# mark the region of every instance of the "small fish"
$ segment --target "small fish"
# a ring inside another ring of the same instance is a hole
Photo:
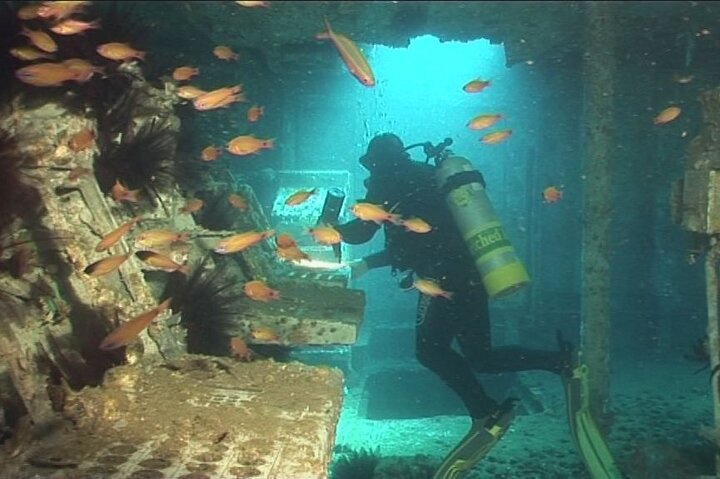
[[[275,231],[273,230],[268,230],[263,232],[252,231],[234,235],[223,240],[218,244],[214,251],[220,254],[229,254],[246,250],[251,247],[274,235]]]
[[[304,190],[298,191],[289,196],[285,201],[285,205],[292,206],[296,206],[301,204],[308,200],[317,190],[317,188],[313,188],[312,190]]]
[[[142,216],[137,216],[122,225],[106,235],[102,239],[98,244],[95,249],[96,252],[101,252],[107,250],[116,244],[128,233],[133,229],[136,224],[142,220]]]
[[[449,292],[442,289],[437,282],[427,279],[418,279],[414,281],[413,286],[417,289],[422,293],[429,296],[436,297],[440,296],[445,298],[451,300],[454,294],[454,293]]]
[[[419,218],[411,218],[407,219],[400,220],[400,224],[405,227],[407,231],[418,233],[427,233],[432,230],[432,226],[423,220]]]
[[[564,194],[562,190],[554,186],[550,186],[543,189],[542,195],[544,202],[549,203],[556,203],[562,200]]]
[[[194,198],[189,200],[188,200],[184,206],[180,211],[181,214],[190,214],[194,213],[198,211],[204,207],[204,201],[200,199]]]
[[[687,84],[693,81],[694,77],[695,76],[691,74],[685,75],[674,74],[672,78],[674,82],[681,84]]]
[[[53,55],[46,53],[31,46],[20,46],[9,50],[9,53],[14,57],[24,61],[33,61],[39,59],[52,59],[55,57]]]
[[[356,43],[349,38],[332,30],[326,17],[325,22],[327,31],[316,35],[316,39],[329,39],[333,41],[341,57],[349,70],[364,86],[369,87],[375,86],[376,82],[372,69],[363,53]]]
[[[57,45],[50,35],[40,30],[31,30],[24,26],[23,26],[21,34],[26,36],[34,46],[43,51],[49,53],[57,52],[58,48]]]
[[[207,93],[207,92],[196,87],[188,85],[186,85],[178,88],[178,94],[181,98],[191,100],[203,95]]]
[[[351,212],[360,219],[366,221],[372,221],[378,224],[382,224],[383,221],[388,221],[394,224],[401,224],[401,215],[393,214],[385,210],[382,206],[369,203],[360,202],[356,204],[351,208]]]
[[[120,183],[119,179],[117,179],[111,190],[111,195],[116,202],[120,202],[125,201],[135,203],[139,203],[139,198],[140,190],[128,190],[125,186]]]
[[[68,175],[68,180],[73,181],[73,182],[79,179],[84,176],[92,174],[93,170],[89,168],[79,166],[72,169]]]
[[[65,19],[51,27],[50,30],[55,33],[61,35],[70,35],[81,34],[90,29],[101,29],[100,20],[96,20],[89,22],[73,19]]]
[[[291,235],[284,233],[276,236],[276,243],[279,248],[289,248],[297,246],[297,243]]]
[[[272,300],[280,299],[280,295],[279,291],[271,288],[264,282],[259,280],[254,280],[245,283],[244,290],[245,294],[251,299],[255,301],[268,302]]]
[[[270,149],[274,148],[275,139],[259,139],[254,137],[254,135],[243,135],[237,137],[230,141],[226,148],[228,152],[236,155],[243,156],[253,154],[258,154],[259,151],[263,149]]]
[[[268,342],[279,342],[279,336],[275,330],[269,327],[259,326],[251,330],[251,335],[253,339],[257,341]]]
[[[22,20],[30,20],[39,17],[38,11],[42,5],[38,3],[39,4],[33,4],[24,6],[19,9],[17,13],[17,17]]]
[[[179,81],[184,81],[188,80],[194,76],[199,74],[200,72],[199,68],[188,66],[182,66],[184,67],[179,67],[174,70],[172,76],[174,80]]]
[[[16,70],[15,75],[22,82],[35,86],[42,87],[59,86],[66,81],[77,80],[80,76],[78,72],[58,63],[41,63],[30,65]]]
[[[235,193],[229,194],[228,200],[231,205],[242,212],[247,212],[249,209],[249,205],[247,199]]]
[[[229,46],[221,45],[214,48],[213,52],[215,56],[219,59],[227,61],[231,60],[236,61],[239,59],[239,55],[233,51]]]
[[[217,160],[223,150],[213,145],[211,145],[202,150],[201,155],[202,161],[208,162]]]
[[[276,251],[278,256],[286,260],[291,261],[307,260],[311,258],[296,246],[291,246],[289,247],[278,247]]]
[[[151,251],[136,251],[135,256],[144,263],[154,268],[168,272],[174,272],[178,271],[184,274],[188,275],[188,269],[187,265],[182,265],[177,263],[167,256]]]
[[[112,42],[98,46],[96,50],[98,54],[108,59],[118,61],[127,61],[136,58],[144,61],[147,52],[135,50],[131,47],[129,43]]]
[[[95,139],[95,135],[94,131],[90,128],[86,128],[74,134],[70,139],[68,144],[70,148],[73,152],[79,152],[91,147]]]
[[[246,342],[243,338],[239,337],[233,337],[230,342],[230,347],[234,357],[241,360],[248,362],[252,360],[254,355],[253,351],[249,348]]]
[[[247,117],[248,121],[253,123],[258,121],[260,117],[264,115],[264,107],[262,106],[254,105],[249,109],[247,113]]]
[[[61,20],[73,14],[82,10],[82,8],[90,3],[89,1],[48,1],[42,3],[37,12],[38,16],[45,19],[50,19]]]
[[[118,327],[105,337],[99,345],[99,349],[104,350],[110,350],[129,345],[139,337],[140,333],[146,329],[155,318],[170,308],[172,298],[168,298],[157,306],[139,315]]]
[[[491,82],[487,80],[476,79],[467,83],[463,86],[463,90],[468,93],[478,93],[483,91],[483,90],[491,85]]]
[[[342,237],[341,233],[332,227],[326,225],[324,226],[318,226],[314,228],[310,228],[308,231],[313,237],[316,242],[320,244],[327,245],[331,245],[340,243],[342,241]]]
[[[106,74],[103,67],[95,66],[83,59],[75,58],[63,60],[62,65],[78,73],[78,76],[75,80],[82,83],[90,80],[93,75],[97,73],[102,75]]]
[[[492,145],[500,143],[504,141],[511,136],[513,130],[500,130],[486,135],[481,138],[480,141],[485,144]]]
[[[89,265],[83,270],[85,274],[96,277],[111,273],[116,270],[129,258],[132,253],[130,252],[125,254],[110,256],[95,262]]]
[[[488,128],[494,125],[503,118],[501,114],[482,114],[484,115],[479,115],[469,121],[466,126],[473,130],[480,130]]]
[[[135,243],[136,247],[154,248],[167,246],[173,243],[187,241],[188,237],[188,233],[180,233],[175,231],[163,229],[153,229],[144,231],[136,237]]]
[[[270,1],[253,1],[247,0],[245,1],[236,1],[235,3],[241,6],[250,8],[257,7],[263,7],[267,8],[270,7]]]
[[[653,121],[655,125],[663,125],[668,123],[674,120],[679,117],[682,111],[680,107],[676,106],[672,106],[667,108],[662,111],[655,117]]]
[[[196,110],[203,111],[225,107],[226,107],[235,102],[242,102],[246,101],[243,92],[242,94],[243,85],[241,84],[231,87],[225,87],[211,91],[197,97],[193,101],[193,105]]]

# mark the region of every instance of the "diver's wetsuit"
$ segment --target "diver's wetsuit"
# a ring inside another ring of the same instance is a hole
[[[387,251],[365,258],[369,269],[389,265],[399,270],[414,270],[416,277],[435,279],[445,291],[454,293],[453,299],[420,295],[416,328],[416,354],[419,361],[440,376],[443,381],[459,395],[473,418],[482,418],[496,409],[497,403],[485,393],[474,372],[491,373],[539,369],[560,373],[563,363],[559,352],[534,350],[511,346],[492,348],[487,294],[475,265],[447,206],[435,185],[435,168],[429,165],[407,161],[401,168],[374,174],[366,181],[367,191],[366,202],[382,205],[405,218],[419,217],[434,227],[431,232],[422,234],[406,231],[404,227],[384,222]],[[337,227],[346,243],[359,244],[369,241],[380,227],[376,223],[358,219]],[[451,347],[453,338],[457,339],[462,355]]]

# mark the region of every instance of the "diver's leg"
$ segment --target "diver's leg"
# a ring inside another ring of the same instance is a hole
[[[566,366],[570,356],[562,351],[550,351],[530,349],[517,346],[505,346],[493,348],[491,342],[490,321],[488,299],[484,291],[479,288],[473,288],[468,293],[456,298],[456,306],[460,315],[457,319],[458,326],[457,339],[461,350],[471,363],[475,371],[483,373],[492,373],[522,371],[527,370],[544,370],[557,373],[561,373]]]
[[[455,331],[454,323],[457,319],[454,309],[453,302],[443,298],[431,298],[421,294],[418,303],[416,330],[416,355],[420,363],[438,375],[461,399],[473,418],[482,418],[497,408],[498,404],[486,394],[469,363],[459,354],[450,347]]]

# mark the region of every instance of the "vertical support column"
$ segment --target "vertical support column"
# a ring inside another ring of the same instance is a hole
[[[585,45],[583,68],[585,90],[584,107],[584,171],[586,180],[584,186],[582,265],[582,320],[581,339],[584,361],[589,367],[590,409],[600,428],[605,430],[609,425],[608,409],[609,395],[610,281],[609,247],[610,219],[612,211],[611,198],[611,158],[614,153],[613,128],[615,65],[614,51],[615,35],[612,11],[615,5],[611,2],[592,2],[585,3],[586,14]]]
[[[718,263],[720,256],[720,243],[715,242],[707,254],[705,267],[706,271],[707,304],[708,324],[707,330],[711,365],[716,365],[720,363],[720,315],[718,309],[719,304]],[[720,392],[718,388],[720,387],[720,378],[714,373],[712,382],[715,425],[716,430],[720,430]],[[720,477],[720,454],[715,454],[716,477]]]

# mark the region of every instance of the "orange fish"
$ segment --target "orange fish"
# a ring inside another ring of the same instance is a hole
[[[328,31],[316,35],[316,39],[329,39],[333,41],[341,57],[349,70],[364,86],[371,87],[375,85],[376,81],[372,70],[367,60],[357,44],[347,37],[332,30],[327,18],[325,18],[325,23]]]
[[[296,246],[291,246],[289,247],[278,247],[276,251],[279,257],[289,261],[294,261],[307,260],[311,258]]]
[[[107,250],[116,244],[129,232],[133,229],[136,224],[142,220],[142,216],[137,216],[114,230],[103,237],[94,250],[100,252]]]
[[[37,13],[39,17],[46,19],[53,19],[60,20],[69,16],[76,12],[79,12],[86,5],[90,3],[89,1],[46,1],[39,7]]]
[[[230,141],[226,148],[229,153],[241,156],[253,154],[257,154],[262,149],[272,149],[274,146],[275,139],[258,139],[253,136],[255,135],[242,135],[244,136],[239,136]]]
[[[262,106],[254,105],[249,109],[247,113],[247,117],[248,121],[253,122],[253,123],[258,121],[260,117],[264,115],[264,107]]]
[[[429,296],[436,297],[440,296],[450,300],[453,297],[454,293],[449,292],[442,289],[439,284],[432,280],[426,279],[418,279],[414,281],[414,284],[412,285],[422,293]]]
[[[54,56],[46,53],[35,48],[31,46],[22,46],[10,49],[9,52],[14,57],[24,61],[31,61],[39,59],[53,59]]]
[[[101,276],[112,272],[116,270],[129,258],[132,253],[131,252],[124,254],[111,256],[95,262],[89,265],[84,269],[84,273],[94,277]]]
[[[89,22],[73,19],[65,19],[51,27],[50,30],[59,35],[72,35],[80,33],[90,29],[101,29],[100,20],[96,20]]]
[[[185,205],[180,211],[183,214],[191,214],[196,212],[203,208],[204,204],[204,200],[194,198],[187,201]]]
[[[312,190],[303,191],[299,191],[293,194],[286,199],[285,205],[292,206],[296,206],[301,204],[308,200],[310,196],[312,196],[317,190],[317,188],[313,188]]]
[[[318,227],[308,229],[309,232],[317,243],[325,245],[331,245],[340,243],[342,240],[342,236],[340,232],[330,226],[316,226]]]
[[[481,138],[480,141],[485,144],[492,145],[500,143],[504,141],[511,136],[513,130],[500,130],[486,135]]]
[[[380,225],[384,221],[389,221],[394,224],[401,224],[401,215],[393,214],[385,210],[382,206],[369,203],[356,203],[351,209],[352,213],[361,220],[368,221],[372,221]]]
[[[265,282],[258,280],[254,280],[245,283],[244,290],[245,294],[251,299],[255,301],[268,302],[272,300],[280,299],[279,291],[270,288]]]
[[[236,1],[235,3],[241,6],[250,8],[257,7],[266,7],[264,8],[270,7],[270,1],[258,1],[246,0],[244,1]]]
[[[189,99],[194,99],[198,97],[207,93],[207,92],[196,87],[188,85],[186,85],[178,88],[178,94],[181,98],[191,100]]]
[[[211,91],[197,97],[192,101],[195,109],[202,111],[224,107],[228,106],[234,102],[244,102],[246,100],[242,91],[244,85],[240,84],[233,87],[225,87]]]
[[[491,82],[486,80],[476,79],[469,82],[463,86],[463,91],[470,93],[478,93],[483,91],[483,90],[491,85]]]
[[[75,58],[63,60],[62,65],[78,73],[77,82],[85,82],[91,79],[94,74],[97,73],[104,75],[105,73],[104,68],[102,67],[95,66],[83,59]]]
[[[668,123],[676,119],[680,115],[682,111],[680,107],[672,106],[665,109],[659,114],[654,118],[654,125],[663,125]]]
[[[142,331],[146,329],[152,321],[165,311],[169,309],[172,298],[168,298],[157,306],[139,315],[118,327],[105,337],[99,346],[100,350],[110,350],[125,346],[131,343],[137,339]]]
[[[222,60],[228,61],[231,60],[236,61],[239,59],[239,55],[233,51],[230,47],[222,45],[214,48],[213,52],[216,57]]]
[[[201,153],[201,157],[203,161],[207,162],[211,161],[215,161],[220,155],[222,153],[222,149],[219,148],[212,145],[205,148]]]
[[[554,186],[549,186],[543,190],[542,195],[543,198],[546,203],[556,203],[563,199],[563,191]]]
[[[276,331],[269,327],[261,327],[252,328],[251,333],[252,338],[257,341],[268,342],[279,342],[279,336]]]
[[[242,212],[247,212],[249,209],[249,205],[247,199],[235,193],[229,194],[228,200],[231,205]]]
[[[78,72],[58,63],[41,63],[24,67],[16,70],[15,74],[18,79],[23,82],[31,85],[40,87],[51,86],[60,86],[64,81],[76,80],[81,76]]]
[[[151,251],[137,251],[134,255],[144,263],[154,268],[168,272],[173,272],[178,271],[184,274],[188,273],[187,265],[182,265],[177,263],[167,256]]]
[[[17,17],[22,20],[30,20],[39,17],[38,11],[42,5],[38,3],[39,4],[33,4],[24,6],[19,9],[17,13]]]
[[[276,243],[279,248],[289,248],[297,246],[297,243],[291,235],[284,233],[276,236]]]
[[[177,233],[179,232],[163,229],[144,230],[136,239],[134,244],[138,247],[142,247],[151,248],[168,246],[173,243],[187,241],[188,237],[188,233]]]
[[[266,230],[268,231],[260,232],[252,231],[231,236],[219,242],[214,251],[220,254],[228,254],[243,251],[252,246],[257,244],[274,235],[275,231],[273,230]]]
[[[75,134],[69,139],[69,146],[71,150],[75,152],[79,152],[84,150],[88,148],[92,145],[95,138],[95,132],[90,128],[86,128]]]
[[[469,121],[466,126],[473,130],[480,130],[491,127],[497,123],[503,116],[499,114],[484,114],[476,117]]]
[[[45,52],[52,53],[57,51],[58,49],[57,45],[53,39],[46,33],[42,31],[38,30],[31,30],[24,26],[23,26],[21,34],[27,36],[32,44],[39,49]]]
[[[183,81],[188,80],[194,76],[200,74],[199,68],[196,68],[188,66],[182,66],[184,67],[179,67],[174,70],[172,76],[174,80],[179,81]]]
[[[234,357],[241,360],[248,362],[252,360],[254,353],[248,346],[244,339],[240,337],[233,337],[230,342],[230,347]]]
[[[139,198],[140,190],[128,190],[125,186],[120,183],[119,179],[117,179],[111,190],[111,195],[116,202],[120,202],[125,201],[135,203],[139,203]]]
[[[410,218],[408,219],[404,219],[399,223],[405,227],[407,231],[418,233],[429,233],[432,229],[431,225],[419,218]]]
[[[136,58],[144,61],[147,52],[135,50],[131,47],[129,43],[112,42],[110,43],[103,44],[97,47],[97,53],[108,59],[118,61],[127,61]]]

